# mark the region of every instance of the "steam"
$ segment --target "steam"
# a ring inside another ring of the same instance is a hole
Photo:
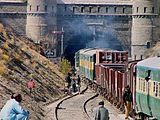
[[[115,30],[108,25],[106,24],[109,23],[111,24],[112,23],[110,22],[114,20],[114,17],[109,17],[103,20],[99,19],[86,20],[88,19],[78,19],[70,21],[67,23],[69,27],[72,32],[72,37],[75,37],[76,39],[70,41],[76,41],[78,45],[78,43],[83,44],[82,46],[85,46],[87,48],[106,48],[118,50],[122,50],[121,44],[120,43],[116,36]],[[74,36],[79,36],[78,39]],[[108,23],[101,22],[104,21]],[[79,48],[81,48],[80,46]]]

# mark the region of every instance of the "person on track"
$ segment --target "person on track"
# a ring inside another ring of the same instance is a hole
[[[109,115],[108,108],[107,110],[104,106],[104,101],[100,101],[99,104],[98,108],[96,110],[95,116],[95,120],[109,120]]]
[[[131,111],[132,97],[132,93],[130,89],[130,87],[128,84],[125,88],[123,95],[123,100],[125,108],[125,119],[128,119],[130,111]]]

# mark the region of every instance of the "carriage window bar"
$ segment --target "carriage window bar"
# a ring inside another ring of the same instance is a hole
[[[156,89],[155,85],[156,87],[156,83],[154,81],[153,88],[153,92],[157,91],[154,89]]]
[[[160,97],[160,83],[158,83],[159,87],[158,87],[159,89],[158,94],[159,92],[158,96]]]
[[[143,81],[143,92],[145,92],[146,84],[144,78]]]
[[[140,89],[140,83],[141,79],[139,77],[139,91]]]

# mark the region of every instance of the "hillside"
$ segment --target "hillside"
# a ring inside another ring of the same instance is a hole
[[[159,56],[160,56],[160,42],[158,42],[155,46],[147,51],[145,55],[146,58],[150,57]]]
[[[43,108],[48,103],[53,101],[58,98],[63,94],[60,90],[64,83],[63,78],[64,80],[64,76],[58,71],[58,66],[54,64],[47,59],[41,55],[39,53],[39,49],[30,41],[28,41],[28,39],[24,37],[18,37],[10,30],[6,28],[5,29],[1,23],[0,26],[0,102],[0,110],[2,107],[10,97],[11,94],[15,92],[19,92],[22,94],[23,100],[22,105],[30,111],[30,119],[33,120],[42,120],[45,115]],[[27,83],[31,78],[35,81],[35,87],[33,92],[30,96],[28,89],[26,85]]]

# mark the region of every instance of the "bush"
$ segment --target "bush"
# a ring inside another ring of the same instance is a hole
[[[9,56],[5,54],[2,55],[2,60],[7,61],[5,62],[9,61]]]
[[[7,49],[9,48],[8,43],[6,41],[3,45],[4,48]]]
[[[4,65],[4,61],[1,60],[0,63],[0,75],[3,75],[6,71],[6,66]]]
[[[64,75],[68,75],[67,74],[71,69],[71,63],[66,59],[62,58],[61,62],[60,63],[60,70]]]

